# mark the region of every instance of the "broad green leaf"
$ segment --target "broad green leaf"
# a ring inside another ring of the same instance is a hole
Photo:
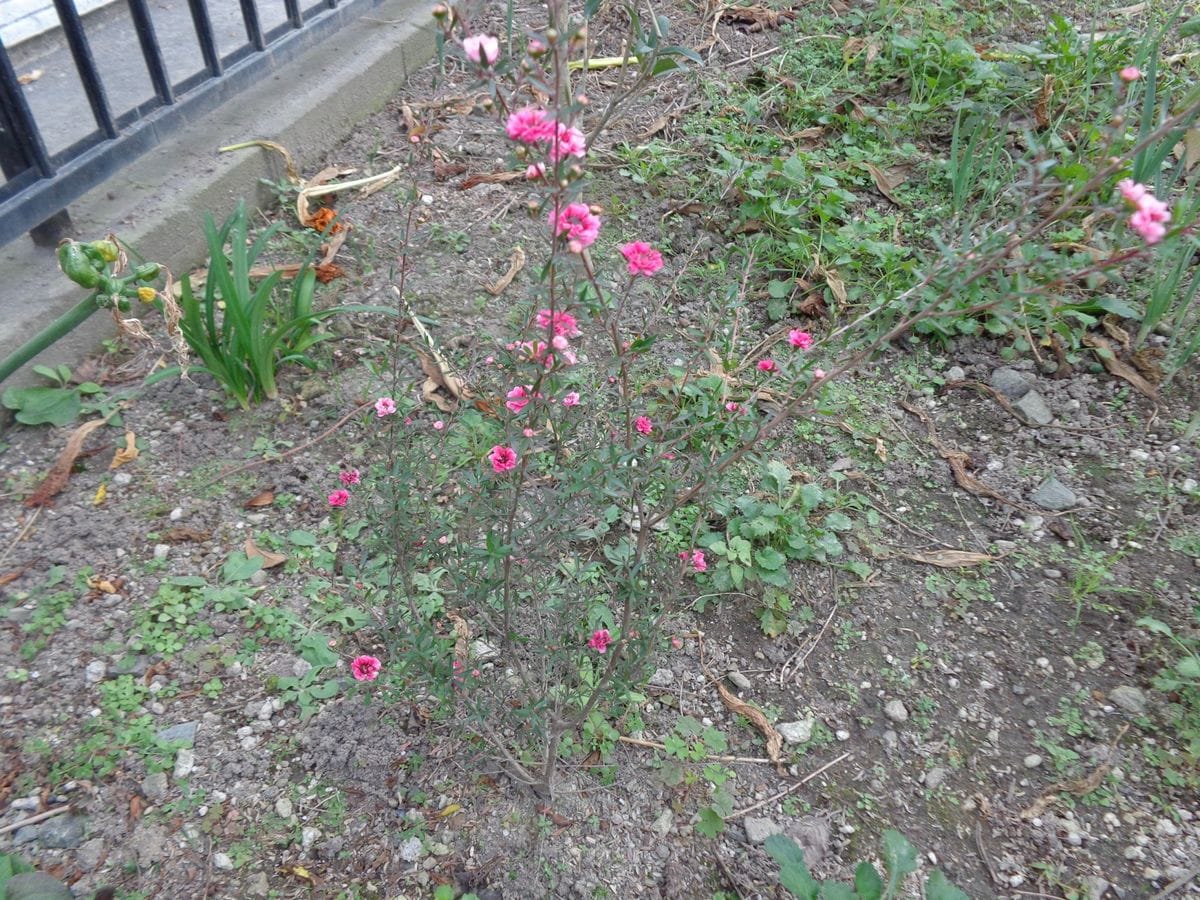
[[[1187,656],[1180,659],[1175,665],[1175,669],[1182,677],[1190,679],[1200,679],[1200,660],[1193,656]]]
[[[940,870],[935,869],[930,875],[925,885],[925,900],[971,900],[967,894],[952,884]]]
[[[812,877],[807,868],[802,850],[794,840],[784,835],[771,835],[764,844],[764,849],[781,865],[780,883],[795,896],[803,900],[817,900],[821,887]]]
[[[1151,617],[1146,616],[1138,619],[1135,624],[1151,632],[1169,637],[1173,635],[1173,631],[1169,625]]]
[[[330,679],[318,685],[315,685],[308,689],[308,695],[314,699],[322,700],[328,699],[336,695],[339,690],[339,682],[335,679]]]
[[[828,881],[823,884],[819,896],[820,900],[857,900],[857,895],[851,887],[836,882]]]
[[[888,877],[885,897],[895,897],[905,878],[917,869],[917,853],[912,844],[900,833],[893,829],[887,829],[883,836],[883,854]]]
[[[288,538],[293,545],[301,547],[312,547],[316,546],[318,542],[318,538],[310,532],[302,530],[294,530],[289,533]]]
[[[696,830],[706,837],[713,838],[723,832],[725,828],[725,821],[715,810],[710,807],[706,807],[700,811],[699,816],[696,826]]]
[[[836,531],[843,531],[850,530],[853,526],[853,521],[844,513],[839,511],[835,511],[828,514],[825,518],[824,523],[827,528]]]
[[[793,865],[807,869],[802,848],[798,845],[794,839],[782,834],[768,836],[763,845],[768,854],[782,866]]]
[[[857,866],[855,873],[855,889],[863,900],[878,900],[882,897],[884,885],[878,873],[872,865],[864,861]]]
[[[329,649],[327,636],[319,632],[313,632],[301,639],[297,646],[297,652],[301,657],[315,667],[331,666],[337,662],[338,658],[336,653]]]
[[[72,422],[79,416],[82,406],[78,392],[71,389],[38,387],[24,389],[10,388],[3,393],[2,402],[7,407],[18,411],[15,417],[18,422],[28,425],[47,424],[62,427]]]
[[[760,568],[769,571],[774,571],[779,569],[785,564],[785,558],[783,554],[773,548],[767,547],[759,550],[754,555],[755,561]]]
[[[240,581],[248,579],[261,569],[265,560],[261,557],[248,557],[239,550],[230,555],[222,569],[222,576],[224,580],[231,582]]]
[[[187,575],[183,576],[174,576],[166,579],[166,582],[173,585],[184,587],[190,587],[201,588],[206,587],[208,583],[203,577],[194,575]]]

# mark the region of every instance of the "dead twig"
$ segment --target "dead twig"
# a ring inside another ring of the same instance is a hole
[[[17,830],[28,825],[36,824],[66,812],[70,810],[70,805],[69,804],[56,807],[7,825],[0,827],[0,835],[6,834]]]
[[[211,486],[231,476],[251,469],[269,462],[278,462],[295,455],[321,442],[336,432],[343,425],[353,417],[372,406],[373,401],[367,401],[353,409],[322,433],[306,442],[288,450],[270,459],[262,458],[250,461],[223,472],[202,486],[202,488]]]
[[[725,821],[732,821],[789,795],[816,778],[837,764],[851,756],[847,751],[819,768],[788,788],[749,807],[736,811],[725,817]]]
[[[1175,893],[1185,886],[1200,874],[1200,866],[1196,866],[1182,876],[1170,883],[1161,891],[1153,896],[1150,900],[1161,900]]]

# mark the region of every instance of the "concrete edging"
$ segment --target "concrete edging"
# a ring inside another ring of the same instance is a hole
[[[413,72],[434,54],[434,32],[428,4],[406,0],[384,0],[366,14],[338,31],[331,39],[298,55],[198,122],[188,125],[69,207],[77,238],[91,240],[112,232],[148,259],[165,264],[177,274],[203,262],[206,255],[202,226],[206,211],[222,221],[241,198],[262,203],[270,197],[258,179],[279,177],[283,167],[274,153],[252,150],[223,154],[216,152],[220,146],[255,139],[270,139],[287,147],[302,170],[308,171],[337,143],[349,136],[357,125],[382,108]],[[0,359],[83,299],[84,293],[59,272],[53,248],[38,248],[26,237],[0,249]],[[115,331],[111,318],[101,311],[2,384],[0,389],[39,382],[29,369],[33,363],[75,365]]]

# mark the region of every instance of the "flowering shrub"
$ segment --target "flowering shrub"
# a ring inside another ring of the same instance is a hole
[[[585,22],[569,19],[563,4],[551,2],[549,27],[529,37],[516,59],[503,59],[497,38],[474,31],[461,11],[438,8],[444,47],[458,47],[486,90],[515,162],[525,172],[546,242],[540,279],[517,304],[518,329],[472,373],[471,395],[461,391],[435,420],[397,383],[373,408],[386,463],[352,483],[368,488],[376,528],[365,529],[360,582],[368,589],[384,653],[354,660],[353,677],[417,695],[448,715],[453,712],[488,743],[513,776],[546,797],[552,793],[560,757],[580,733],[625,709],[640,686],[653,653],[668,642],[661,623],[683,597],[705,591],[760,589],[766,599],[763,628],[778,635],[788,598],[788,563],[836,558],[843,550],[837,535],[851,524],[844,514],[824,509],[825,493],[778,462],[760,465],[758,455],[791,417],[811,411],[825,381],[847,371],[883,343],[939,315],[939,305],[964,271],[995,272],[1006,258],[989,246],[975,259],[953,257],[901,299],[932,298],[928,305],[900,315],[880,334],[831,361],[828,346],[800,327],[786,327],[741,358],[735,328],[694,327],[683,355],[668,364],[653,356],[657,306],[633,323],[631,310],[655,291],[655,276],[672,263],[648,239],[617,244],[600,212],[586,200],[589,137],[581,124],[588,99],[572,92],[568,56],[582,45]],[[1128,224],[1149,244],[1171,217],[1148,192],[1126,184],[1120,192],[1136,209]],[[755,474],[766,499],[745,496],[734,506],[717,495],[722,473],[735,466]],[[343,507],[351,497],[344,488],[329,495],[330,504]],[[528,93],[550,99],[543,107],[527,103]],[[437,367],[448,379],[454,364],[442,359]],[[638,63],[654,67],[653,51]]]

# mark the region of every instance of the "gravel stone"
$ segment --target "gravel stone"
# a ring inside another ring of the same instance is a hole
[[[1008,367],[999,367],[992,372],[990,379],[990,386],[1008,399],[1013,401],[1021,399],[1033,388],[1034,379],[1027,374]]]
[[[1145,694],[1139,689],[1133,686],[1121,685],[1111,690],[1108,695],[1109,701],[1118,707],[1134,715],[1144,715],[1147,709],[1147,700]]]
[[[173,775],[177,779],[187,778],[195,768],[195,761],[194,752],[190,749],[184,748],[177,751]]]
[[[313,845],[322,835],[321,829],[311,826],[306,826],[302,829],[301,836],[301,847],[306,853]]]
[[[286,820],[291,818],[294,812],[291,800],[285,797],[276,800],[274,808],[277,815],[281,818]]]
[[[1043,758],[1037,754],[1030,754],[1024,757],[1023,763],[1026,768],[1034,769],[1040,766],[1043,762]]]
[[[1030,496],[1031,501],[1043,508],[1054,511],[1059,511],[1071,508],[1077,504],[1077,497],[1074,492],[1052,475],[1044,481]]]
[[[669,834],[673,824],[673,815],[670,809],[664,809],[655,820],[650,828],[662,838],[664,838]]]
[[[484,662],[496,659],[500,656],[500,649],[497,647],[481,639],[477,639],[471,643],[471,653],[474,659],[480,662]]]
[[[168,778],[166,773],[161,771],[148,774],[142,781],[142,792],[147,799],[154,803],[162,802],[166,797],[168,789]]]
[[[129,485],[132,481],[132,475],[127,472],[117,472],[112,479],[112,483],[116,486],[121,487]]]
[[[772,819],[765,817],[748,817],[744,819],[743,825],[749,843],[756,845],[761,844],[770,836],[782,833],[782,828]]]
[[[146,823],[142,821],[138,825],[129,841],[129,845],[136,855],[139,867],[147,868],[163,859],[167,837],[167,832],[164,826]]]
[[[40,830],[37,825],[29,825],[17,829],[13,836],[12,845],[16,847],[31,843],[37,840],[39,836]]]
[[[85,668],[85,679],[88,684],[97,684],[104,680],[107,669],[105,662],[101,660],[91,660]]]
[[[966,376],[965,370],[959,366],[952,366],[945,371],[944,376],[947,381],[953,382],[965,380]]]
[[[648,681],[651,686],[663,688],[670,686],[674,679],[674,673],[671,669],[664,667],[658,667]]]
[[[752,682],[744,675],[736,670],[732,670],[727,675],[728,680],[739,690],[747,691],[752,688]]]
[[[199,721],[192,721],[171,726],[160,730],[157,734],[158,739],[169,742],[174,741],[184,741],[190,744],[194,742],[195,736],[199,725]]]
[[[399,850],[399,854],[402,860],[409,863],[414,863],[419,859],[423,852],[423,846],[420,838],[412,837],[405,841],[401,846]]]
[[[884,706],[884,712],[888,719],[897,723],[902,723],[907,721],[909,717],[909,713],[903,703],[898,700],[890,700]]]
[[[948,774],[948,770],[943,767],[935,767],[926,772],[924,784],[926,788],[931,790],[935,789],[943,784]]]
[[[76,816],[66,815],[50,819],[41,825],[38,837],[39,843],[46,848],[71,849],[78,847],[83,839],[85,831],[84,818]]]
[[[80,869],[89,873],[98,867],[105,851],[105,841],[101,838],[94,838],[81,844],[76,852],[76,862]]]
[[[212,857],[213,866],[217,869],[227,871],[232,870],[234,866],[233,862],[229,855],[223,852],[215,852]]]
[[[166,544],[156,544],[153,549],[153,556],[155,560],[166,560],[171,551],[170,545]]]
[[[1053,419],[1053,414],[1043,397],[1037,392],[1031,390],[1013,404],[1014,408],[1023,415],[1026,420],[1035,425],[1048,425]]]
[[[778,724],[776,728],[779,733],[788,744],[803,744],[811,739],[815,721],[812,717],[802,720]]]

